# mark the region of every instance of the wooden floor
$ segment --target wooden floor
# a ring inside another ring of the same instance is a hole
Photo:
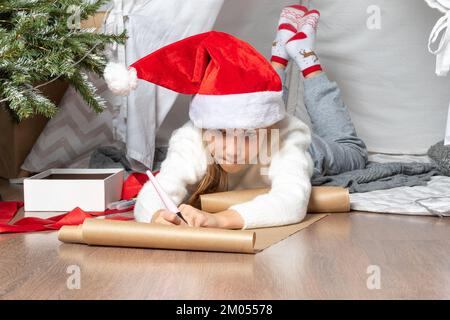
[[[431,217],[415,217],[362,213],[332,214],[302,231],[256,255],[191,252],[160,250],[92,247],[59,243],[54,232],[0,235],[0,299],[220,299],[287,299],[420,298],[450,299],[450,220]],[[4,181],[0,183],[0,192],[5,200],[21,199],[21,188],[8,186]],[[379,267],[381,288],[371,290],[366,286],[371,264]],[[73,284],[70,272],[80,267],[80,289],[68,289]]]

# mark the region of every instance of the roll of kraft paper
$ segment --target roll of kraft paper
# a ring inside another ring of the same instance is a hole
[[[63,242],[74,243],[82,243],[92,245],[144,248],[189,250],[246,253],[254,253],[255,235],[254,231],[242,230],[233,230],[206,228],[198,228],[179,226],[171,226],[156,224],[99,219],[90,219],[85,220],[82,225],[76,226],[63,226],[58,234],[58,239]]]
[[[179,226],[170,226],[151,223],[144,223],[98,219],[86,219],[82,225],[76,226],[63,226],[58,233],[58,239],[63,242],[105,246],[132,247],[139,248],[166,249],[221,252],[242,253],[256,253],[278,242],[324,218],[326,214],[320,215],[307,215],[302,222],[285,226],[261,228],[250,230],[229,230],[213,228],[199,228]]]
[[[348,189],[340,187],[312,187],[311,194],[307,210],[308,213],[335,213],[350,212],[350,202]],[[269,192],[270,189],[266,188],[262,188],[258,189],[253,189],[230,191],[200,195],[201,209],[207,212],[214,213],[228,209],[232,205],[249,201],[258,196]]]

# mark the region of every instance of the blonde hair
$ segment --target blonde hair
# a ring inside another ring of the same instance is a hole
[[[218,163],[214,163],[212,164],[208,164],[205,176],[203,178],[199,183],[196,190],[194,192],[188,199],[188,204],[197,208],[200,208],[200,195],[210,193],[218,192],[222,191],[226,191],[227,187],[227,174]]]

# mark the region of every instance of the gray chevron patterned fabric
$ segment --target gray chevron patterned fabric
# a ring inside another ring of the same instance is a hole
[[[73,87],[68,88],[60,104],[60,110],[57,115],[50,120],[36,142],[28,156],[22,165],[22,169],[32,172],[40,172],[51,168],[68,167],[77,159],[84,156],[88,156],[96,148],[100,146],[109,145],[113,144],[114,139],[113,128],[114,109],[111,102],[112,98],[103,79],[91,78],[99,93],[107,102],[107,107],[103,113],[97,114],[90,109]]]

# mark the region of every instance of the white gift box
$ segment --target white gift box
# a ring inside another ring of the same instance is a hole
[[[124,176],[124,169],[51,169],[38,174],[24,180],[24,211],[69,211],[77,207],[87,211],[104,211],[109,203],[120,200],[121,196]]]

